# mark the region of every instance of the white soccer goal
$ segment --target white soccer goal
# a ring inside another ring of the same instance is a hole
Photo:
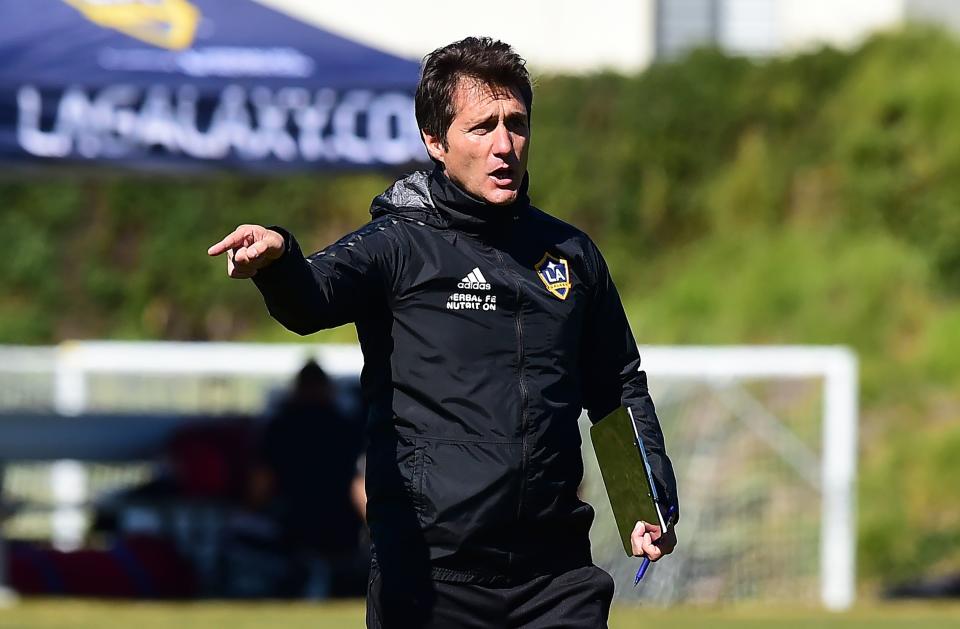
[[[641,347],[641,355],[678,477],[682,515],[677,552],[653,567],[638,588],[631,587],[638,560],[624,557],[588,440],[584,438],[585,476],[583,494],[599,514],[591,533],[595,560],[615,576],[617,601],[665,604],[746,600],[797,603],[821,601],[829,609],[845,609],[853,603],[855,591],[855,481],[858,383],[856,358],[847,349],[831,347]],[[49,348],[0,347],[0,413],[49,412],[70,416],[101,412],[129,413],[132,422],[142,413],[258,413],[264,408],[272,391],[284,385],[310,356],[334,376],[355,376],[363,365],[359,348],[350,345],[80,342]],[[52,501],[49,519],[12,517],[3,528],[7,534],[49,534],[60,547],[74,547],[83,537],[90,497],[101,491],[143,478],[146,468],[129,465],[93,465],[64,460],[53,463],[7,465],[6,494]],[[589,422],[580,420],[585,434]]]
[[[636,590],[632,587],[637,560],[624,557],[584,426],[586,478],[584,495],[599,512],[591,534],[596,562],[615,575],[618,602],[699,603],[745,600],[792,603],[820,601],[828,609],[839,610],[852,606],[855,595],[855,480],[858,404],[857,358],[847,349],[832,347],[641,347],[641,355],[678,479],[681,512],[676,553],[651,569]]]

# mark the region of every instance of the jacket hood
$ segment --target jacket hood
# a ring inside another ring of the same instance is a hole
[[[496,206],[476,199],[465,192],[445,175],[442,169],[438,167],[431,172],[418,171],[398,180],[373,200],[370,211],[373,218],[390,215],[418,221],[440,229],[453,229],[469,233],[479,234],[500,230],[530,208],[527,192],[530,174],[525,174],[515,202],[506,206]]]

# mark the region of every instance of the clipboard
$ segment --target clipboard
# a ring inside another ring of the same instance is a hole
[[[628,556],[632,556],[631,534],[638,520],[658,524],[664,534],[668,531],[670,520],[664,518],[646,451],[631,409],[621,406],[590,428],[590,436],[599,465],[603,481],[625,552]]]

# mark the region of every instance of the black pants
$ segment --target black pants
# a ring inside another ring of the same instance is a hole
[[[613,578],[597,566],[586,566],[555,575],[541,576],[519,584],[507,586],[493,586],[435,581],[423,584],[414,591],[404,585],[398,588],[386,587],[379,569],[375,563],[371,568],[368,590],[366,620],[368,629],[453,629],[458,628],[601,629],[606,627],[614,589]]]

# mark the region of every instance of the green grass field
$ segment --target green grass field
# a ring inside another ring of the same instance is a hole
[[[180,629],[220,628],[241,629],[268,627],[279,629],[359,629],[363,627],[363,602],[320,604],[288,603],[220,603],[171,604],[101,601],[97,602],[55,599],[31,599],[0,611],[0,629],[38,628],[155,629],[173,627]],[[646,609],[626,607],[615,608],[611,622],[611,629],[626,629],[659,626],[675,629],[720,629],[772,627],[786,629],[813,627],[817,629],[850,628],[904,628],[915,629],[960,628],[960,604],[937,604],[867,605],[848,613],[833,614],[816,610],[745,607],[741,608],[705,608]]]

